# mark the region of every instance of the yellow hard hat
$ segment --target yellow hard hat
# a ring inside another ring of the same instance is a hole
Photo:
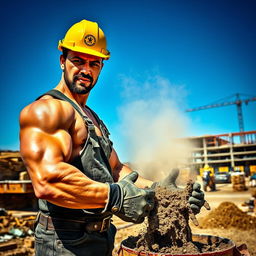
[[[107,45],[105,36],[103,32],[99,27],[97,23],[86,20],[83,20],[77,23],[70,27],[70,28],[67,32],[63,40],[59,40],[58,49],[62,51],[62,47],[69,49],[73,51],[84,53],[100,57],[106,59],[110,59],[110,52],[106,49]]]

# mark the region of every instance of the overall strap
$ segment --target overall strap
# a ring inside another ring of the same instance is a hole
[[[110,163],[109,165],[109,161],[104,151],[100,146],[99,138],[98,137],[96,133],[94,125],[91,119],[79,108],[77,104],[76,104],[70,99],[61,92],[57,90],[53,89],[51,90],[39,97],[39,98],[45,95],[50,95],[54,97],[55,98],[63,100],[69,102],[81,116],[85,122],[88,128],[88,131],[90,135],[90,140],[94,148],[99,148],[102,153],[102,157],[103,157],[107,165],[109,170],[111,170]],[[102,124],[106,132],[109,134],[109,133],[104,123],[103,122],[93,110],[86,106],[86,108],[90,110],[101,127],[101,123]],[[105,136],[105,133],[103,133],[103,136]]]
[[[103,121],[99,118],[99,117],[90,107],[86,106],[84,107],[89,110],[92,114],[98,123],[101,131],[104,137],[107,136],[111,135],[110,134],[110,133]]]
[[[53,89],[40,96],[40,98],[45,95],[49,95],[54,97],[55,98],[63,100],[69,102],[78,112],[81,116],[85,116],[85,115],[78,106],[78,105],[74,103],[71,99],[66,96],[66,95],[59,91],[54,89]]]
[[[53,89],[38,97],[40,98],[45,95],[49,95],[54,97],[55,98],[69,102],[75,109],[85,121],[89,130],[89,132],[95,132],[94,124],[93,124],[92,120],[88,118],[88,116],[79,108],[80,107],[65,95],[61,92],[57,90]]]

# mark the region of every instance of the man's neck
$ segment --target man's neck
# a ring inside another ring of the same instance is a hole
[[[79,106],[83,108],[86,104],[89,94],[90,93],[84,94],[78,94],[71,92],[63,79],[61,79],[61,80],[57,86],[54,88],[60,91],[66,95],[67,97],[76,102]]]

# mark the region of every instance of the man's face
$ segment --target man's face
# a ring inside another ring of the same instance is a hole
[[[69,50],[66,59],[61,58],[61,63],[64,64],[64,80],[71,92],[78,94],[87,94],[93,88],[97,81],[101,70],[103,66],[102,58],[90,55],[83,53],[76,52]]]

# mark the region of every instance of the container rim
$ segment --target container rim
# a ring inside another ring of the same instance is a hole
[[[227,238],[212,235],[202,234],[192,234],[192,237],[205,238],[210,238],[208,237],[219,239],[224,239],[228,240],[228,243],[230,243],[230,247],[219,251],[208,252],[193,254],[174,254],[158,253],[145,251],[141,252],[138,252],[122,244],[128,239],[126,239],[121,242],[119,252],[122,249],[126,250],[126,251],[134,254],[140,256],[184,256],[227,256],[234,255],[229,253],[233,253],[234,249],[235,249],[235,245],[233,241]]]

